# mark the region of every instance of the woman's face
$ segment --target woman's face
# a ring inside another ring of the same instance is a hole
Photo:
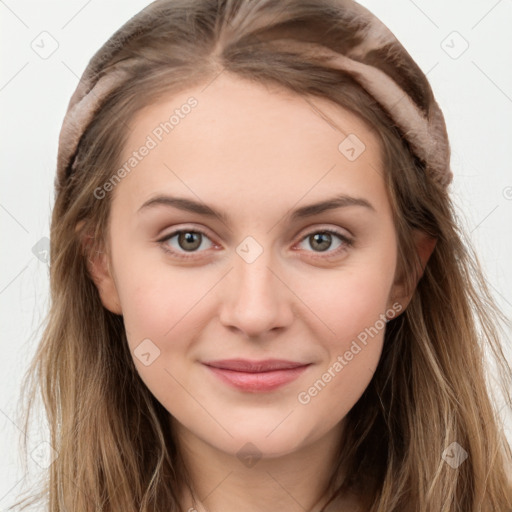
[[[249,445],[265,456],[283,455],[320,441],[341,426],[341,422],[368,385],[376,369],[382,349],[386,312],[391,319],[403,309],[396,300],[394,279],[397,256],[397,239],[384,182],[378,139],[356,116],[324,99],[300,97],[276,88],[263,86],[224,73],[209,85],[185,90],[139,112],[125,148],[120,182],[113,180],[95,193],[100,201],[106,193],[113,194],[109,231],[110,257],[108,274],[95,278],[105,306],[123,315],[129,345],[137,370],[147,387],[171,414],[182,433],[234,456]],[[216,370],[204,363],[237,359],[260,362],[272,359],[288,361],[295,368],[261,372],[269,367],[252,367],[252,371]],[[320,110],[337,123],[339,130],[322,117]],[[96,277],[108,267],[97,262]]]

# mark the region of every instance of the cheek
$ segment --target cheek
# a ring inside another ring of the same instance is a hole
[[[198,350],[197,345],[214,312],[211,308],[212,293],[220,277],[216,273],[199,269],[170,267],[161,261],[157,264],[137,264],[135,260],[122,262],[117,275],[125,328],[130,352],[139,375],[156,398],[172,412],[186,410],[193,406],[187,390],[195,389],[196,385],[193,381],[193,371]]]
[[[380,359],[386,326],[385,316],[387,303],[388,279],[378,281],[374,276],[366,274],[365,279],[355,274],[349,279],[343,279],[343,286],[331,291],[329,295],[330,301],[323,300],[315,304],[313,293],[309,298],[323,320],[334,333],[330,332],[321,338],[325,357],[312,374],[302,385],[296,397],[296,403],[306,417],[324,417],[325,423],[322,427],[327,430],[332,427],[349,412],[367,388],[374,374]]]
[[[117,288],[122,308],[125,325],[129,340],[136,344],[138,337],[160,339],[178,323],[187,323],[187,314],[208,291],[214,283],[208,280],[208,273],[191,267],[180,267],[169,262],[163,250],[158,247],[134,238],[132,234],[121,226],[118,230],[116,250],[112,257],[115,270]]]
[[[349,341],[371,326],[386,313],[394,274],[394,262],[393,258],[380,259],[353,262],[338,271],[331,271],[324,273],[315,272],[314,277],[305,274],[294,281],[294,291],[308,307],[312,314],[319,319],[324,327],[322,337],[318,331],[318,336],[326,340],[330,350],[342,350]]]
[[[336,424],[348,414],[367,388],[373,376],[381,354],[383,337],[379,333],[365,345],[357,340],[353,340],[340,350],[333,351],[333,359],[310,378],[298,392],[296,398],[296,404],[298,415],[311,422],[311,436],[315,437],[334,428]],[[313,418],[322,418],[320,432]]]
[[[128,272],[123,277],[119,274],[123,284],[120,288],[120,296],[129,349],[139,376],[157,400],[172,413],[196,416],[202,412],[195,409],[188,390],[194,389],[194,383],[189,381],[192,377],[193,362],[188,356],[194,344],[191,340],[198,339],[204,327],[202,320],[204,315],[201,298],[204,298],[213,284],[197,278],[189,278],[186,273],[175,270],[163,272],[164,268],[153,267],[140,272]]]
[[[331,400],[335,407],[347,405],[351,407],[357,400],[368,384],[378,364],[382,348],[386,324],[385,319],[385,295],[375,290],[367,294],[359,287],[353,289],[347,287],[344,294],[332,297],[332,302],[319,310],[323,320],[330,330],[329,335],[323,337],[323,346],[326,356],[309,384],[316,389],[311,389],[310,397],[315,397],[326,388],[330,389],[323,394],[322,402]]]
[[[337,273],[317,278],[315,282],[305,281],[299,292],[302,299],[321,321],[322,326],[316,333],[316,339],[321,340],[325,357],[314,374],[302,388],[297,398],[298,403],[311,413],[315,411],[330,410],[333,422],[344,416],[358,400],[368,385],[375,372],[381,355],[386,325],[385,315],[389,307],[388,301],[394,274],[394,253],[391,251],[380,258],[370,258],[356,262]]]

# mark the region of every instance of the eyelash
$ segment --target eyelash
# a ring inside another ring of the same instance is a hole
[[[335,229],[318,229],[308,233],[301,238],[300,243],[306,240],[311,236],[315,234],[322,233],[322,234],[326,233],[337,236],[342,241],[342,245],[333,251],[325,250],[326,257],[321,255],[325,252],[318,251],[316,256],[312,256],[315,258],[322,258],[324,259],[330,257],[335,256],[353,246],[354,241]],[[190,259],[197,258],[193,255],[198,253],[191,251],[188,255],[169,248],[168,241],[181,233],[190,233],[201,234],[203,237],[210,238],[205,232],[199,229],[180,229],[170,233],[163,238],[157,241],[161,244],[163,250],[173,255],[183,259]]]

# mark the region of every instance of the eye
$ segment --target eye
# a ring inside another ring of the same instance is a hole
[[[327,257],[340,254],[342,252],[353,245],[353,240],[336,230],[332,229],[324,229],[311,232],[301,239],[301,243],[305,242],[312,248],[314,253],[327,253]],[[333,237],[338,238],[340,241],[334,250],[329,251],[333,244]]]
[[[186,253],[195,253],[201,248],[205,249],[203,241],[211,239],[204,232],[196,229],[180,229],[182,230],[177,230],[167,235],[162,239],[157,241],[161,243],[164,250],[182,258],[195,257]],[[210,248],[214,245],[212,242]]]
[[[183,259],[191,258],[195,257],[194,253],[199,253],[201,248],[204,250],[215,246],[206,233],[197,229],[187,229],[185,228],[171,232],[163,238],[158,241],[166,252]],[[331,257],[339,254],[346,250],[353,245],[353,240],[337,230],[331,229],[323,229],[310,232],[301,239],[301,244],[307,242],[312,249],[314,253],[318,253],[315,257]],[[339,239],[337,246],[332,251],[333,239]],[[209,246],[205,247],[205,240],[210,242]]]

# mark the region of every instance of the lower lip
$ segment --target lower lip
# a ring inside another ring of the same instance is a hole
[[[309,365],[288,369],[276,370],[265,372],[252,373],[216,368],[211,366],[205,365],[209,370],[226,383],[243,391],[260,392],[265,392],[274,390],[296,379],[306,370]]]

